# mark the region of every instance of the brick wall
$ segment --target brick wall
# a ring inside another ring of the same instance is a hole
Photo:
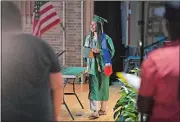
[[[65,56],[65,65],[70,66],[80,66],[81,64],[81,1],[65,1],[65,16],[66,30],[65,34],[66,38],[65,41],[65,51],[66,49]],[[59,52],[63,51],[63,31],[59,24],[57,25],[42,35],[42,39],[43,39],[49,43],[52,46],[56,53]],[[31,33],[32,27],[32,25],[30,21],[31,20],[30,15],[28,18],[24,16],[23,17],[23,28],[25,33]],[[54,2],[54,1],[52,2],[60,17],[63,21],[63,1]],[[61,64],[62,64],[63,60],[63,56],[62,55],[59,59]],[[20,8],[20,2],[17,2],[17,3]]]
[[[79,65],[80,67],[81,59],[81,2],[79,1],[66,1],[66,51],[67,49],[66,55],[66,59],[67,65]]]

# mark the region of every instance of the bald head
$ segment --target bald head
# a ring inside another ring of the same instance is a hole
[[[179,39],[180,39],[180,33],[179,35],[180,27],[180,1],[167,1],[165,4],[165,12],[164,17],[166,20],[166,27],[169,34],[169,39],[173,41]]]
[[[162,17],[164,17],[166,21],[166,29],[168,33],[169,40],[173,40],[171,41],[175,40],[180,39],[180,33],[179,35],[180,29],[180,1],[166,1],[164,7],[156,8],[154,12],[155,12],[155,15]]]
[[[1,8],[2,12],[1,16],[2,18],[2,29],[3,33],[5,31],[15,31],[20,30],[22,25],[21,24],[21,15],[19,9],[17,7],[13,2],[9,1],[2,1],[1,4],[2,10]]]
[[[168,1],[166,2],[165,3],[165,12],[164,16],[166,20],[175,22],[179,22],[180,20],[180,1]]]

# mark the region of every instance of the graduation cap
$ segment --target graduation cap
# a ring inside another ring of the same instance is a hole
[[[94,21],[101,24],[102,34],[103,32],[103,26],[105,22],[107,23],[109,22],[105,19],[99,16],[95,15],[94,16],[93,21]]]

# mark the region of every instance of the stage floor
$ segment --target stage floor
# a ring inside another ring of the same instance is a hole
[[[74,121],[114,121],[113,116],[113,108],[117,101],[120,97],[120,86],[117,82],[117,84],[111,85],[110,88],[110,98],[107,104],[107,115],[100,116],[98,119],[93,120],[89,120],[89,118],[88,117],[91,111],[89,109],[88,92],[88,84],[76,84],[76,92],[84,107],[84,109],[82,109],[75,96],[74,95],[70,96],[65,96],[65,100],[75,119]],[[60,119],[60,121],[72,121],[72,120],[67,110],[63,104],[62,109],[59,117]],[[65,92],[71,92],[72,90],[72,85],[70,84],[69,83],[66,87]],[[80,115],[82,116],[79,116]]]

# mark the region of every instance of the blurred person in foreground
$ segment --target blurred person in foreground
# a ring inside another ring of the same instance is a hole
[[[174,1],[170,1],[172,2],[166,2],[164,8],[160,8],[156,9],[156,14],[163,15],[166,20],[166,26],[169,36],[169,42],[165,44],[165,46],[156,50],[149,54],[148,58],[144,60],[144,61],[141,68],[142,69],[141,74],[141,83],[139,91],[138,99],[137,104],[139,112],[143,113],[148,115],[148,121],[153,122],[180,122],[180,64],[180,9],[180,2]]]
[[[46,43],[42,40],[33,36],[22,33],[22,27],[20,11],[18,9],[12,2],[6,1],[1,2],[2,8],[2,84],[1,109],[1,113],[2,121],[57,121],[60,111],[62,103],[63,87],[63,83],[62,76],[60,72],[60,67],[58,59],[52,48]]]

